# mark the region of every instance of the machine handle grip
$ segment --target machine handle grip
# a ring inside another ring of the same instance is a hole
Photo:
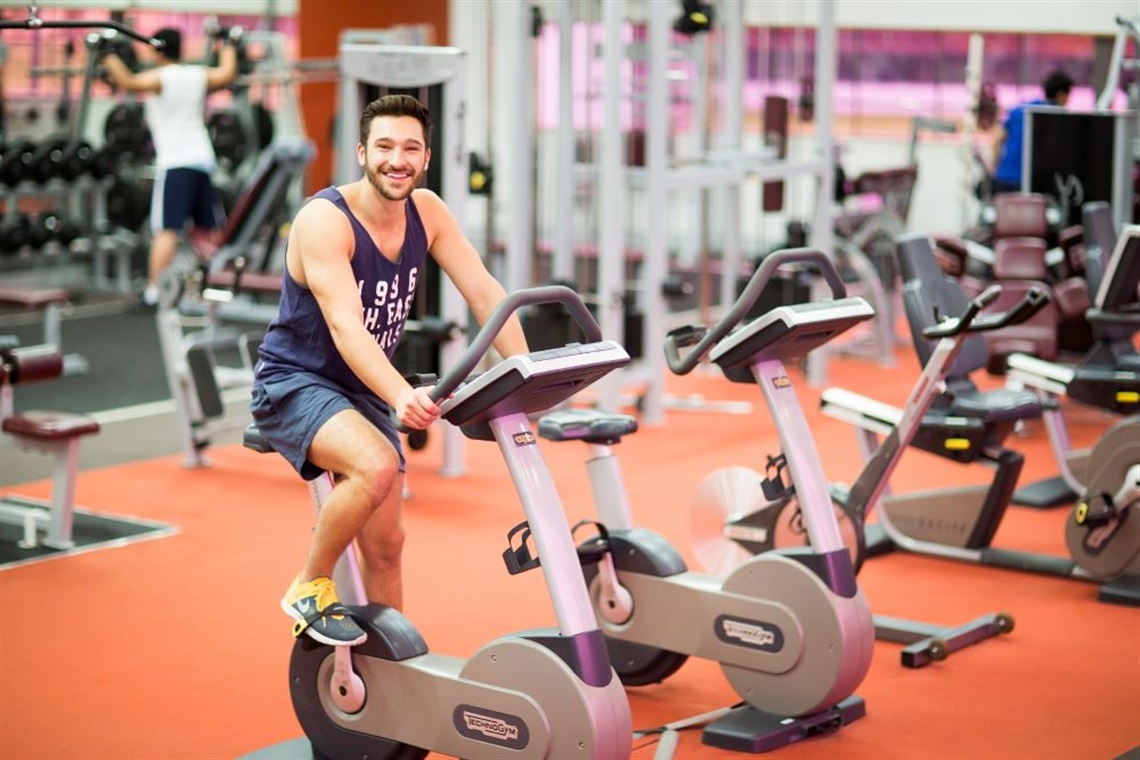
[[[924,337],[932,339],[956,336],[965,332],[984,332],[1022,323],[1027,320],[1047,304],[1051,300],[1045,291],[1037,287],[1032,287],[1017,304],[1007,311],[995,314],[980,315],[981,311],[996,300],[1001,291],[1001,285],[992,285],[972,300],[962,316],[945,320],[937,325],[929,326],[923,330]]]
[[[992,285],[969,302],[968,306],[961,316],[954,318],[947,318],[935,325],[929,326],[923,329],[923,336],[931,339],[955,336],[968,330],[979,313],[987,306],[994,302],[1001,292],[1001,285]]]
[[[520,290],[510,294],[500,302],[488,318],[463,355],[432,390],[429,396],[437,403],[451,395],[474,370],[511,316],[522,307],[550,303],[559,303],[566,307],[582,331],[587,342],[599,342],[602,338],[601,329],[578,294],[568,287],[553,285]]]
[[[404,376],[404,379],[414,388],[416,388],[435,385],[438,381],[438,376],[433,373],[413,373]],[[416,429],[407,427],[397,419],[393,410],[392,416],[398,432],[407,435],[414,433]]]
[[[974,320],[971,331],[984,331],[1000,329],[1004,327],[1023,323],[1043,308],[1051,299],[1046,291],[1037,287],[1032,287],[1015,306],[1003,313],[983,315]]]
[[[834,298],[846,297],[846,288],[841,277],[830,259],[820,250],[805,248],[795,248],[777,251],[765,257],[736,301],[717,324],[710,328],[696,341],[696,347],[682,358],[678,349],[688,344],[679,343],[681,339],[691,337],[691,331],[697,328],[684,328],[684,334],[675,336],[673,332],[667,336],[664,348],[668,365],[674,373],[681,375],[691,372],[704,358],[714,345],[726,336],[739,324],[755,303],[777,269],[790,263],[814,263],[829,285]]]
[[[673,371],[679,374],[685,373],[678,369],[684,367],[684,361],[679,350],[696,344],[708,333],[708,327],[701,325],[688,325],[673,329],[667,333],[664,346],[667,362]]]

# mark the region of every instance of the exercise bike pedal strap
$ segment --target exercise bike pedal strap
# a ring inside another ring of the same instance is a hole
[[[325,607],[323,610],[313,610],[306,613],[302,611],[303,619],[295,621],[292,631],[294,637],[299,638],[306,630],[323,617],[340,615],[345,616],[351,616],[350,611],[342,604],[337,601]]]
[[[575,534],[580,528],[590,525],[596,528],[598,534],[577,546],[577,552],[580,563],[583,567],[597,563],[612,550],[611,543],[608,531],[602,523],[587,519],[582,519],[571,528],[571,535]]]

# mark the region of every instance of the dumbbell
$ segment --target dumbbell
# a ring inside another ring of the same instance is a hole
[[[58,166],[58,176],[66,180],[74,180],[89,172],[94,153],[92,147],[85,141],[70,142],[65,145]]]
[[[67,143],[65,138],[51,138],[37,146],[28,165],[29,179],[39,184],[45,184],[60,174],[60,168]]]
[[[75,222],[52,212],[30,217],[27,228],[27,240],[29,247],[35,250],[39,250],[49,243],[55,241],[66,247],[79,236],[79,227]]]
[[[27,245],[33,250],[40,250],[52,240],[52,230],[48,224],[48,215],[39,214],[30,216],[27,221],[26,233]]]
[[[81,229],[79,225],[75,220],[65,217],[57,217],[56,227],[54,231],[55,239],[63,246],[68,247],[81,235]]]
[[[80,236],[80,227],[75,221],[67,217],[54,213],[48,213],[41,216],[40,223],[48,232],[49,240],[54,240],[66,248]]]
[[[7,254],[17,253],[28,244],[28,232],[29,222],[27,217],[23,215],[16,215],[0,220],[0,253]]]
[[[10,187],[15,187],[29,177],[30,168],[36,149],[36,144],[26,140],[17,140],[7,145],[0,163],[0,182]]]

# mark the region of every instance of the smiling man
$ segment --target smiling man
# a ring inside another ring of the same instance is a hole
[[[476,319],[482,324],[506,294],[458,226],[446,204],[432,191],[419,186],[431,159],[430,142],[432,126],[427,108],[410,95],[389,95],[370,103],[361,114],[357,158],[365,173],[358,181],[320,191],[300,209],[291,227],[279,312],[261,343],[250,411],[266,439],[308,481],[328,470],[337,480],[319,514],[306,561],[280,603],[294,621],[294,636],[305,633],[329,645],[362,643],[366,635],[339,603],[331,575],[339,555],[355,544],[369,601],[402,608],[402,505],[404,457],[393,417],[411,430],[427,428],[441,413],[425,388],[413,388],[391,364],[429,254],[465,298]],[[514,317],[496,341],[495,349],[505,357],[528,350],[521,327]]]

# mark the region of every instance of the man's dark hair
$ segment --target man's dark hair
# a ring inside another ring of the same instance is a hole
[[[1058,95],[1068,93],[1071,91],[1073,84],[1072,78],[1063,71],[1058,70],[1051,73],[1045,80],[1043,84],[1044,93],[1047,100],[1054,101]]]
[[[421,124],[423,128],[425,147],[430,147],[433,127],[428,109],[417,99],[409,95],[398,94],[382,96],[367,105],[361,115],[359,126],[361,144],[367,146],[368,137],[373,119],[386,116],[410,116],[416,118]]]
[[[153,38],[161,41],[164,44],[160,51],[168,60],[176,61],[180,61],[182,57],[181,49],[182,37],[181,32],[177,29],[167,27],[161,29],[154,33]]]

